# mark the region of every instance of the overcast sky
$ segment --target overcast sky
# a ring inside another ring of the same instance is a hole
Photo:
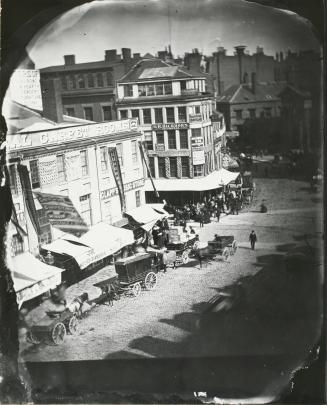
[[[276,51],[319,49],[319,45],[307,23],[293,13],[278,10],[241,0],[127,0],[111,1],[104,0],[93,2],[74,9],[60,17],[42,30],[29,45],[28,51],[37,68],[63,64],[63,54],[76,54],[76,62],[103,60],[105,50],[117,48],[127,47],[142,54],[149,52],[153,54],[171,44],[174,57],[196,48],[208,56],[219,46],[224,46],[231,54],[235,45],[246,45],[251,52],[255,51],[257,45],[263,46],[266,54],[274,55]]]

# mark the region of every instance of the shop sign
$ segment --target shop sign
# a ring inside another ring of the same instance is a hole
[[[155,150],[158,152],[166,151],[165,150],[165,145],[163,144],[156,144],[155,146]]]
[[[124,187],[122,177],[119,159],[118,154],[116,147],[109,147],[108,149],[109,159],[111,164],[112,172],[113,172],[115,181],[118,189],[118,193],[120,198],[122,211],[126,211],[126,203],[124,191]]]
[[[204,141],[203,137],[199,136],[201,137],[192,137],[191,140],[192,148],[193,146],[196,147],[203,147],[204,145]]]
[[[193,165],[198,165],[205,164],[205,159],[204,148],[202,147],[192,147],[192,157]]]
[[[189,127],[189,123],[158,123],[156,124],[152,124],[152,130],[156,131],[159,130],[169,130],[188,129]]]
[[[138,131],[138,122],[137,118],[132,118],[130,119],[93,124],[88,124],[76,126],[71,126],[63,128],[56,128],[45,131],[27,132],[19,134],[8,136],[6,140],[7,147],[7,151],[20,149],[57,144],[85,139],[126,132],[134,132]]]
[[[189,115],[189,119],[190,123],[197,122],[202,122],[202,114],[200,113],[196,114],[191,114]]]
[[[144,186],[145,181],[144,178],[140,178],[142,179],[135,180],[135,181],[124,184],[124,191],[128,191],[139,188]],[[103,190],[101,193],[101,200],[107,199],[114,196],[118,195],[118,191],[117,187],[114,187],[114,188]]]

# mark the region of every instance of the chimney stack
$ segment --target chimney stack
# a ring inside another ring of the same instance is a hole
[[[256,51],[257,54],[262,54],[263,55],[264,54],[264,50],[263,47],[257,46]]]
[[[131,49],[129,48],[123,48],[121,49],[122,53],[122,57],[124,61],[125,60],[131,59]]]
[[[256,92],[256,85],[257,83],[256,74],[254,71],[251,75],[251,89],[254,95]]]
[[[43,109],[43,116],[55,122],[59,123],[63,121],[63,110],[61,94],[60,80],[57,77],[52,79],[41,79],[41,89]]]
[[[236,46],[235,48],[238,59],[239,69],[239,83],[242,84],[243,80],[242,64],[243,54],[244,56],[244,51],[246,47],[247,46],[243,46],[239,45],[241,46]]]
[[[75,65],[75,55],[64,55],[65,66],[66,65],[68,66]]]
[[[134,59],[140,59],[141,58],[141,54],[139,53],[134,53],[133,56]]]
[[[111,49],[109,50],[105,50],[105,61],[112,62],[116,61],[117,57],[117,50],[115,49]]]
[[[280,52],[280,61],[282,62],[284,58],[283,52]]]
[[[158,51],[158,58],[162,60],[166,60],[167,56],[167,50],[163,50],[165,51]]]

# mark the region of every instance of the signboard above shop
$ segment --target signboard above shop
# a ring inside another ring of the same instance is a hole
[[[191,123],[196,122],[202,122],[202,114],[200,113],[196,114],[190,114],[189,116],[189,120]]]
[[[158,123],[156,124],[152,124],[152,130],[156,131],[159,130],[169,130],[188,129],[189,127],[189,123]]]
[[[89,124],[74,126],[70,126],[62,128],[55,127],[51,129],[41,131],[29,132],[21,132],[14,135],[7,136],[6,142],[8,151],[24,149],[58,144],[80,140],[127,132],[138,132],[138,122],[137,118],[132,118],[130,119],[93,124]]]

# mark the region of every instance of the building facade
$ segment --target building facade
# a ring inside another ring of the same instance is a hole
[[[53,240],[53,227],[49,227],[42,203],[38,198],[39,193],[43,193],[59,197],[64,196],[68,197],[87,227],[102,221],[112,224],[118,223],[122,218],[122,204],[117,186],[115,168],[110,157],[110,148],[115,148],[119,160],[125,199],[125,209],[132,209],[145,203],[143,169],[138,144],[141,138],[136,119],[126,119],[126,120],[84,125],[64,126],[29,132],[28,128],[7,138],[7,145],[9,164],[10,182],[18,224],[28,235],[24,249],[37,252],[39,245]],[[37,218],[41,229],[39,236],[33,227],[33,218],[28,200],[33,193]],[[23,168],[28,173],[29,181],[25,184],[20,172]],[[28,182],[31,188],[30,193],[26,192]],[[50,221],[51,225],[56,227],[55,222]],[[70,220],[62,217],[62,221]],[[16,249],[23,249],[21,245]],[[68,211],[67,206],[64,210]]]
[[[149,170],[153,179],[183,179],[196,177],[201,178],[221,167],[218,144],[221,139],[225,129],[223,120],[217,120],[214,127],[211,120],[214,109],[214,99],[212,94],[207,91],[206,74],[192,72],[178,65],[154,58],[141,61],[117,83],[117,113],[119,119],[132,118],[138,118],[143,135]]]

